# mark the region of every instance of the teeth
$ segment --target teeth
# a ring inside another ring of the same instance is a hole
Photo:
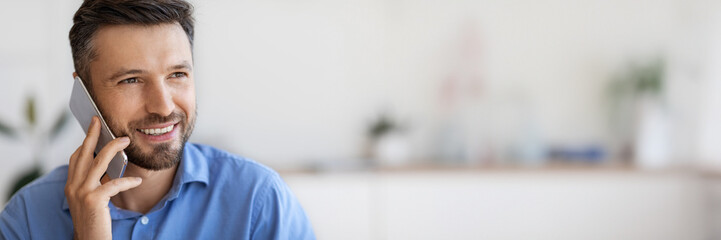
[[[164,134],[171,131],[173,129],[174,125],[170,125],[170,126],[164,128],[148,129],[138,129],[142,132],[149,135],[159,135]]]

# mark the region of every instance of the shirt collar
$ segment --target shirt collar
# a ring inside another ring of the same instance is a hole
[[[160,203],[163,207],[166,202],[174,199],[178,197],[184,184],[194,182],[200,182],[207,186],[209,182],[209,172],[207,160],[200,150],[195,145],[187,142],[184,146],[183,155],[176,173],[173,184],[171,188],[164,198]],[[63,198],[62,210],[68,210],[69,208],[67,198]],[[112,202],[108,204],[112,207]]]
[[[209,182],[209,171],[207,159],[197,147],[196,145],[190,143],[186,143],[184,149],[183,156],[176,174],[173,185],[167,195],[167,200],[172,200],[178,197],[183,185],[193,182],[200,182],[207,186]]]

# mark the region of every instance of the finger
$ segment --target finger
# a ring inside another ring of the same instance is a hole
[[[86,173],[91,161],[94,159],[93,154],[97,144],[100,133],[100,124],[97,116],[93,116],[91,123],[88,129],[88,132],[81,148],[76,164],[74,174],[84,174]],[[78,177],[78,179],[84,179],[79,177]]]
[[[86,175],[86,182],[93,181],[93,183],[97,183],[107,169],[110,162],[116,154],[124,149],[128,146],[130,141],[128,137],[121,137],[113,140],[103,147],[95,159],[91,164]]]
[[[138,177],[124,177],[120,178],[114,179],[102,185],[96,189],[100,194],[109,198],[116,195],[120,192],[128,190],[134,188],[138,186],[142,183],[142,179]]]
[[[67,182],[73,182],[74,178],[73,178],[75,174],[74,173],[75,167],[77,163],[77,160],[81,147],[78,147],[73,153],[70,158],[69,160],[68,169],[68,173]]]

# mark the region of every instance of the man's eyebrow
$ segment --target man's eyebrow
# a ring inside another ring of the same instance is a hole
[[[167,69],[170,70],[174,70],[185,69],[189,71],[192,71],[192,68],[188,61],[184,61],[180,63],[172,66]]]
[[[111,77],[107,80],[112,81],[123,76],[133,74],[140,74],[145,72],[144,70],[136,69],[129,69],[121,68],[121,69],[111,76]]]

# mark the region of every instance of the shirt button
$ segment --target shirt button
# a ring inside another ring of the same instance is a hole
[[[146,225],[149,221],[148,217],[147,216],[143,216],[140,218],[140,222],[144,225]]]

